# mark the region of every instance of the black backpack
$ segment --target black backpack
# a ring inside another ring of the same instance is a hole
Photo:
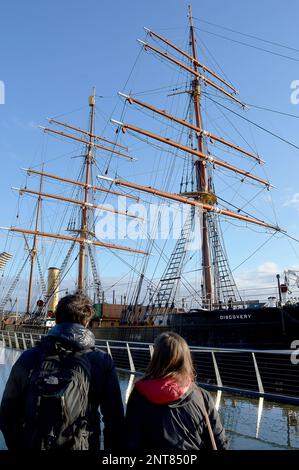
[[[89,448],[88,442],[89,434],[89,389],[91,374],[91,367],[87,352],[91,350],[78,351],[68,350],[56,344],[54,352],[43,351],[39,365],[31,372],[26,400],[24,431],[24,444],[26,449],[43,449],[47,450],[56,449],[70,449],[85,450]]]

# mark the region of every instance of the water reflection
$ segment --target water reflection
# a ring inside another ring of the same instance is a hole
[[[219,411],[221,400],[222,395],[222,391],[217,391],[217,393],[215,399],[215,406],[217,410],[218,411]]]
[[[124,400],[125,405],[127,405],[128,400],[131,392],[133,388],[135,380],[135,376],[134,374],[130,374],[128,382],[126,386],[126,388]]]
[[[255,436],[256,438],[257,439],[259,435],[259,432],[262,415],[264,403],[264,398],[259,398],[257,414],[256,434]]]
[[[219,391],[212,393],[216,406],[219,411],[224,425],[230,440],[230,449],[299,449],[299,407],[297,406],[270,402],[266,401],[262,398],[256,399],[231,395],[224,392]],[[2,396],[3,390],[9,374],[12,365],[18,357],[20,352],[13,350],[5,349],[4,354],[4,364],[0,364],[0,399]],[[135,378],[134,374],[127,374],[119,371],[119,376],[123,399],[126,405],[129,396],[134,384]],[[0,449],[5,449],[5,445],[0,432]]]

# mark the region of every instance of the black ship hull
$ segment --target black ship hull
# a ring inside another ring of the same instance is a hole
[[[167,315],[160,325],[127,325],[92,328],[96,338],[124,341],[153,342],[158,335],[165,331],[174,331],[184,337],[190,346],[197,346],[215,348],[260,349],[290,349],[292,341],[299,339],[299,304],[280,307],[264,308],[255,308],[207,311],[208,310],[196,310],[181,314]]]
[[[171,314],[165,315],[160,322],[156,320],[155,324],[133,324],[123,324],[112,326],[90,326],[97,339],[151,343],[161,333],[167,331],[174,331],[184,337],[190,346],[216,348],[223,348],[276,350],[292,348],[292,342],[299,339],[299,303],[280,307],[256,308],[240,308],[215,310],[211,311],[200,309],[184,313]],[[37,322],[31,322],[18,325],[6,325],[1,329],[29,333],[46,334],[50,329]]]

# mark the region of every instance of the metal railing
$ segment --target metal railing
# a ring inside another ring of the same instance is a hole
[[[244,393],[252,396],[263,397],[271,400],[288,402],[299,403],[299,365],[294,365],[291,361],[292,350],[258,350],[198,347],[190,346],[199,385],[203,385],[207,388],[229,391],[233,393]],[[143,374],[149,362],[153,352],[153,344],[151,343],[96,339],[96,347],[108,353],[112,357],[117,369],[132,374]],[[0,331],[0,338],[6,347],[25,350],[38,344],[44,335],[40,334],[8,331]]]

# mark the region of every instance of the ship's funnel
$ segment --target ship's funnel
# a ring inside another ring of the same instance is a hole
[[[59,300],[58,286],[59,282],[59,275],[60,271],[59,268],[54,267],[50,267],[48,270],[48,295],[49,299],[48,306],[48,312],[55,312],[55,310]]]
[[[89,96],[89,106],[94,106],[95,104],[95,96]]]
[[[280,289],[282,302],[283,304],[286,303],[287,300],[288,288],[287,284],[280,284]]]

